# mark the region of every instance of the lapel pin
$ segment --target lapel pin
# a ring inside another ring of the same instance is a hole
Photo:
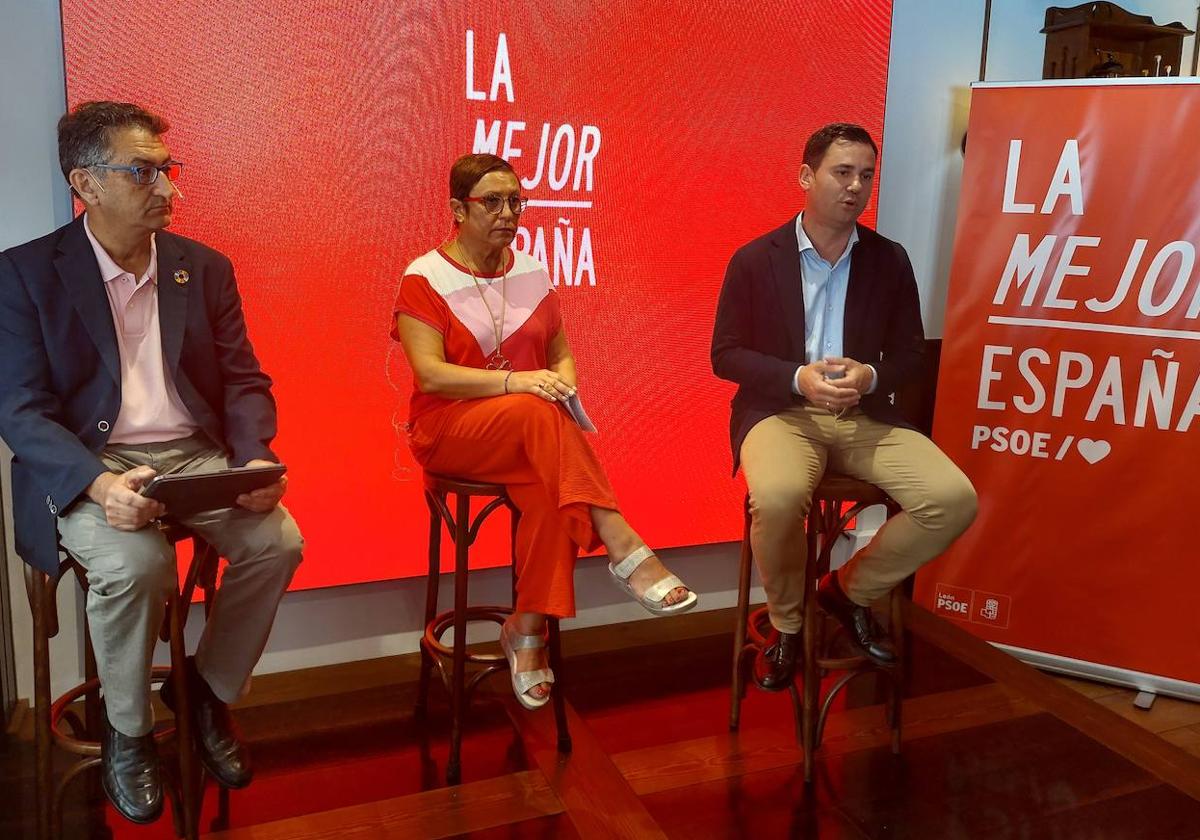
[[[180,285],[186,285],[190,278],[189,271],[181,269],[175,272],[173,278],[176,283]]]

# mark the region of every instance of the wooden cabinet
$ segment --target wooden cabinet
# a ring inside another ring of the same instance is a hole
[[[1179,76],[1181,69],[1183,38],[1194,33],[1181,23],[1157,24],[1148,16],[1133,14],[1110,2],[1091,2],[1072,7],[1051,7],[1046,10],[1045,25],[1041,32],[1046,35],[1043,75],[1044,79],[1120,76]]]

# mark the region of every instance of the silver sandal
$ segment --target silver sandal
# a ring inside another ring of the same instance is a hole
[[[550,699],[550,692],[541,698],[530,696],[528,692],[541,683],[553,683],[555,679],[552,671],[548,668],[531,671],[516,671],[516,651],[535,648],[543,648],[547,645],[544,634],[530,635],[521,634],[511,629],[507,622],[501,625],[500,645],[508,661],[514,694],[523,707],[529,710],[535,710],[545,705]]]
[[[674,574],[669,574],[653,584],[639,597],[628,580],[637,568],[646,560],[655,555],[648,546],[643,545],[617,564],[610,564],[609,569],[614,581],[626,594],[654,615],[673,615],[690,611],[698,602],[698,596],[692,591]],[[677,603],[669,605],[663,605],[664,598],[674,589],[680,587],[688,589],[688,596]]]

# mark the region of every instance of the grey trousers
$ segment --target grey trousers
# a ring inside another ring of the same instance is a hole
[[[131,533],[110,528],[102,508],[85,497],[57,520],[61,544],[86,569],[88,584],[86,611],[109,723],[120,732],[134,737],[148,733],[154,725],[149,686],[152,656],[170,590],[179,585],[175,552],[153,524]],[[228,703],[238,699],[266,644],[279,603],[301,559],[303,543],[297,524],[282,505],[264,515],[238,508],[202,513],[180,521],[207,540],[228,562],[195,655],[198,671],[218,697]],[[224,454],[204,435],[145,445],[119,444],[107,448],[100,457],[111,470],[118,473],[147,464],[161,475],[212,471],[228,467]]]
[[[750,498],[752,548],[767,597],[771,625],[780,632],[798,633],[801,624],[807,547],[804,528],[814,489],[827,468],[877,485],[899,503],[903,511],[889,520],[872,540],[838,571],[838,580],[848,598],[866,607],[948,547],[974,520],[978,500],[969,479],[932,441],[917,432],[875,421],[855,407],[839,418],[824,409],[805,404],[764,419],[751,429],[741,446],[741,458]]]

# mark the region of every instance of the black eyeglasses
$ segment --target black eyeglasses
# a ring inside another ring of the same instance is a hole
[[[517,196],[510,196],[506,198],[498,194],[490,193],[480,197],[468,197],[463,201],[483,204],[484,210],[490,214],[497,215],[501,213],[505,204],[514,215],[519,215],[526,209],[529,199]]]
[[[93,164],[87,167],[129,172],[137,185],[148,186],[152,184],[157,180],[160,173],[165,174],[172,183],[180,177],[184,163],[176,161],[169,161],[159,166],[145,165],[127,165]]]

